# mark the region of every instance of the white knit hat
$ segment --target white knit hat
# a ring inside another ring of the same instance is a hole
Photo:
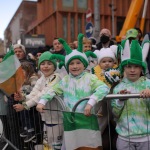
[[[100,50],[96,50],[93,52],[97,55],[98,61],[99,64],[101,60],[105,57],[109,57],[113,59],[115,62],[116,58],[114,52],[109,48],[103,48]]]
[[[25,46],[21,44],[14,44],[13,46],[14,50],[17,48],[21,48],[26,55],[26,53]]]

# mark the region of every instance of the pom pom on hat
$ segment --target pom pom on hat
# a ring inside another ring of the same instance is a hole
[[[116,58],[114,52],[109,48],[103,48],[100,50],[96,50],[93,52],[97,55],[98,61],[99,64],[101,60],[106,57],[108,57],[112,58],[115,62]]]

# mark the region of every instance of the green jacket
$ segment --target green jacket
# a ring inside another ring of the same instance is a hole
[[[63,79],[44,95],[41,98],[42,101],[50,101],[55,95],[59,95],[63,96],[63,99],[65,104],[67,108],[67,110],[71,111],[76,102],[83,98],[88,97],[95,100],[97,102],[102,100],[109,92],[109,88],[106,84],[99,80],[96,76],[86,72],[84,72],[78,76],[75,77],[70,74],[64,77]],[[77,109],[77,112],[83,112],[85,106],[87,102],[88,101],[85,101],[81,103]]]
[[[143,98],[131,98],[121,103],[116,99],[112,100],[111,104],[112,106],[112,110],[115,116],[118,117],[116,129],[117,133],[122,136],[128,138],[130,135],[130,138],[135,137],[141,137],[146,135],[150,133],[150,100],[148,97],[147,99]],[[146,77],[140,77],[136,82],[132,82],[125,78],[121,81],[121,83],[117,85],[114,89],[114,93],[116,94],[120,91],[124,89],[126,89],[132,93],[141,93],[139,92],[147,88],[150,88],[150,80],[145,78]]]

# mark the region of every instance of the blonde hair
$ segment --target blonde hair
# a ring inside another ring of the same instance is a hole
[[[92,41],[89,39],[85,37],[83,39],[83,44],[91,44],[92,46]]]

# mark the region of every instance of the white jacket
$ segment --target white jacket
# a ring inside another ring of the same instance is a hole
[[[41,96],[47,92],[50,88],[51,87],[57,83],[61,80],[60,75],[56,73],[53,74],[48,77],[44,77],[44,75],[41,76],[37,81],[33,89],[30,94],[26,96],[26,104],[28,108],[30,108],[34,106],[36,106],[39,101]]]

